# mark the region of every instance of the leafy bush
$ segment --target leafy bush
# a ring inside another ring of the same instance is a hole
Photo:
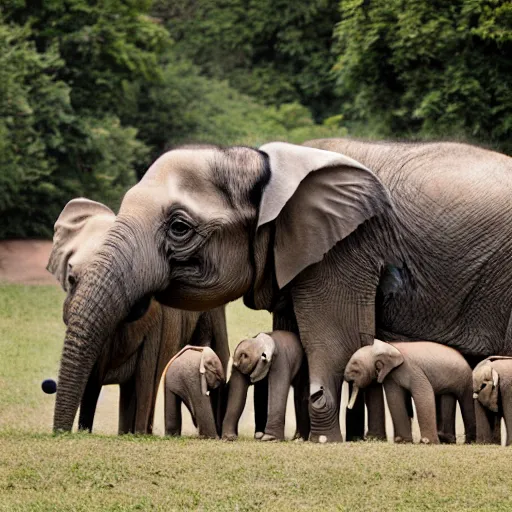
[[[341,4],[342,19],[336,28],[338,60],[335,69],[338,81],[338,90],[344,101],[343,111],[351,125],[360,132],[385,136],[460,137],[492,144],[503,151],[512,153],[512,90],[509,85],[512,71],[512,4],[505,0],[455,0],[448,2],[421,0],[404,4],[401,0],[344,0]]]

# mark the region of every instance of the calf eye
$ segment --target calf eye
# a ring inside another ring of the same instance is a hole
[[[486,383],[482,383],[480,389],[481,390],[482,390],[486,387]]]

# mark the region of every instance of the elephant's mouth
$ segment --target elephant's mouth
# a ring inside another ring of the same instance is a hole
[[[147,295],[135,303],[128,314],[125,319],[125,323],[131,323],[136,321],[143,317],[147,312],[149,308],[152,299],[152,295]]]

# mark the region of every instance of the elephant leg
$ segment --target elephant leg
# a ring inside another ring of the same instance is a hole
[[[495,420],[495,414],[490,411],[481,404],[478,400],[474,400],[474,405],[476,425],[476,442],[482,444],[494,444],[495,440],[494,432]]]
[[[387,439],[385,427],[385,408],[383,392],[383,386],[375,382],[365,389],[365,398],[368,414],[368,431],[366,435],[366,438],[385,441]]]
[[[222,423],[226,412],[227,400],[227,387],[225,384],[221,384],[218,388],[210,391],[210,400],[213,413],[214,412],[216,428],[218,436],[220,436],[222,432]]]
[[[342,442],[342,437],[339,418],[340,412],[341,393],[345,368],[352,354],[363,344],[370,343],[374,340],[375,314],[374,300],[375,290],[365,289],[363,295],[351,288],[346,288],[330,269],[329,264],[312,266],[294,283],[291,290],[294,309],[300,332],[300,339],[306,353],[309,371],[310,389],[310,400],[309,409],[311,425],[310,441],[315,442]],[[364,436],[364,404],[355,403],[356,409],[347,415],[348,432],[347,439]],[[360,281],[362,275],[369,271],[361,261],[361,268],[357,265],[347,266],[344,270],[343,281],[353,275]],[[352,253],[349,258],[351,265],[354,260]]]
[[[284,440],[284,434],[286,411],[287,401],[291,383],[291,378],[289,365],[286,358],[278,356],[273,362],[268,377],[268,400],[267,419],[264,436],[260,439],[263,441]]]
[[[267,422],[268,406],[268,377],[254,384],[254,403],[255,425],[255,433],[254,435],[255,439],[261,439],[264,434]]]
[[[165,423],[165,434],[168,436],[180,436],[182,428],[182,417],[181,408],[182,400],[178,395],[165,387],[164,411]]]
[[[307,367],[307,362],[304,357],[304,361],[302,366],[292,383],[294,391],[294,403],[296,423],[296,431],[293,437],[294,440],[301,439],[305,441],[309,440],[310,430],[309,405],[309,394],[308,396],[309,381]]]
[[[495,444],[501,445],[501,420],[502,418],[500,414],[495,414],[493,417],[492,424],[491,422],[492,428],[492,443]]]
[[[161,375],[158,374],[159,359],[161,350],[162,338],[162,334],[159,322],[155,322],[153,328],[146,334],[144,342],[140,348],[139,356],[135,370],[135,390],[137,403],[136,407],[134,423],[134,429],[135,433],[147,434],[153,422],[153,416]]]
[[[467,387],[464,391],[458,398],[461,410],[461,412],[464,424],[465,434],[465,443],[470,443],[475,442],[476,438],[476,424],[474,402],[473,396],[473,392],[471,387]]]
[[[102,386],[100,382],[96,371],[93,371],[88,381],[81,401],[78,426],[79,430],[85,430],[92,432],[95,413],[100,392]]]
[[[456,421],[456,399],[454,395],[448,394],[436,396],[436,412],[438,436],[441,443],[446,444],[452,444],[456,443],[455,421]]]
[[[217,439],[218,437],[214,413],[213,414],[212,404],[209,396],[207,396],[200,394],[199,398],[194,401],[194,414],[195,420],[198,430],[198,435],[203,438]]]
[[[137,403],[137,399],[135,391],[135,379],[133,378],[120,385],[119,419],[118,428],[118,433],[120,434],[135,433],[135,419]]]
[[[248,387],[249,387],[249,378],[241,373],[234,367],[228,384],[228,396],[226,412],[222,425],[222,438],[228,440],[233,440],[237,438],[238,434],[238,424],[246,403]]]
[[[394,381],[388,378],[384,382],[384,388],[385,390],[387,403],[390,411],[394,430],[394,438],[395,442],[413,442],[411,420],[407,406],[407,402],[410,397],[408,392]]]
[[[411,388],[411,392],[416,408],[422,443],[433,444],[439,444],[439,439],[437,431],[435,396],[432,386],[426,377],[422,377],[416,379]]]

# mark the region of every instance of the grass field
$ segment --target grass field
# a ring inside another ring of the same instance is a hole
[[[242,440],[232,443],[199,440],[192,437],[169,439],[158,436],[115,436],[115,395],[105,398],[98,411],[98,431],[107,434],[92,435],[78,434],[54,436],[50,433],[54,396],[44,395],[40,389],[41,379],[56,376],[64,331],[61,319],[62,292],[55,286],[0,285],[0,510],[16,511],[175,510],[313,510],[382,511],[411,510],[512,510],[512,479],[509,449],[498,447],[466,446],[408,446],[385,443],[349,443],[337,445],[318,445],[290,442],[263,444],[250,440],[250,417],[246,415]],[[228,327],[232,346],[245,336],[268,328],[270,321],[267,314],[248,311],[238,302],[228,306]],[[286,432],[294,431],[291,424]]]

